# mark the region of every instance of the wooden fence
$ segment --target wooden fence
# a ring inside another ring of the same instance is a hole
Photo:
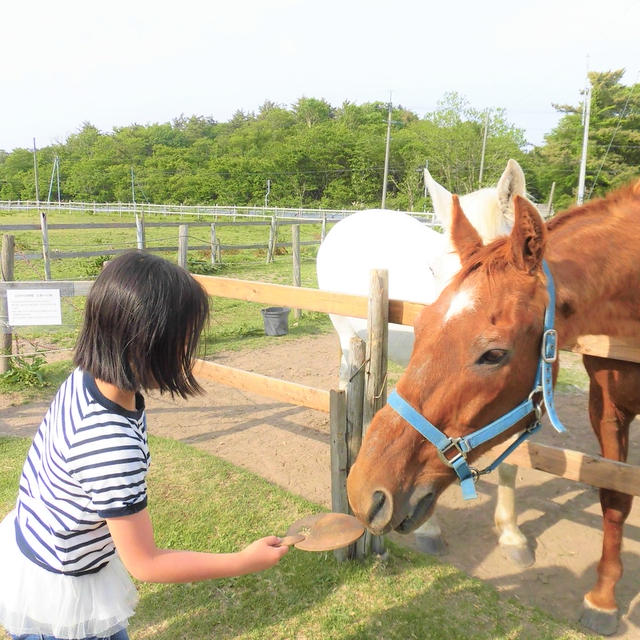
[[[90,257],[121,254],[129,250],[103,247],[97,250],[71,251],[52,250],[49,237],[50,230],[136,229],[136,248],[158,252],[178,251],[178,263],[186,267],[188,250],[199,250],[209,252],[212,266],[222,263],[222,251],[261,249],[266,250],[266,262],[271,263],[279,248],[292,248],[294,263],[294,276],[300,273],[300,246],[317,246],[323,241],[327,231],[327,219],[315,220],[279,220],[274,217],[268,221],[234,221],[175,223],[168,222],[134,223],[110,223],[80,224],[72,223],[48,224],[45,214],[41,214],[41,224],[10,224],[0,225],[0,234],[15,231],[40,231],[42,238],[42,253],[16,252],[12,243],[13,260],[44,260],[44,280],[51,280],[51,260],[82,257]],[[221,244],[217,234],[219,227],[238,227],[258,226],[268,228],[268,240],[263,243],[239,244]],[[145,229],[160,227],[177,229],[177,245],[147,247]],[[201,228],[206,227],[209,231],[210,240],[208,244],[189,245],[189,227]],[[318,240],[300,241],[300,225],[321,223],[321,234]],[[278,242],[278,228],[283,225],[291,226],[291,242]]]
[[[360,347],[360,362],[351,363],[353,370],[361,372],[361,377],[354,376],[353,384],[362,388],[358,397],[356,391],[326,391],[201,360],[196,363],[196,375],[230,386],[286,402],[330,413],[332,481],[332,509],[346,511],[346,477],[357,452],[358,441],[367,425],[367,421],[386,400],[386,328],[388,322],[411,325],[423,305],[396,300],[386,300],[386,276],[377,271],[372,278],[372,294],[369,298],[299,287],[198,275],[194,275],[209,295],[368,319],[370,338],[364,355]],[[598,487],[611,489],[633,495],[640,495],[640,467],[572,450],[534,443],[525,443],[509,456],[508,460],[520,466],[539,470],[554,475]],[[573,350],[599,356],[640,362],[640,345],[629,340],[615,340],[605,336],[582,336]],[[358,411],[362,410],[361,426],[349,422]],[[0,283],[0,294],[8,288],[26,283]],[[340,552],[338,557],[346,557],[349,552]],[[376,549],[376,540],[368,542]]]
[[[330,413],[332,481],[332,509],[347,512],[346,477],[357,453],[360,440],[372,416],[386,400],[386,375],[386,350],[385,328],[388,322],[412,326],[423,305],[396,300],[386,300],[384,276],[373,274],[370,298],[309,289],[206,276],[195,276],[209,294],[272,305],[293,306],[303,309],[368,319],[369,335],[366,356],[361,345],[351,343],[356,356],[350,366],[354,375],[347,391],[325,391],[204,361],[198,361],[197,374],[217,382],[283,401]],[[573,450],[535,443],[524,443],[507,457],[509,462],[596,487],[611,489],[634,495],[640,495],[640,467]],[[627,340],[622,341],[603,336],[582,336],[573,351],[640,362],[640,345]],[[337,553],[338,559],[367,553],[370,547],[379,552],[383,548],[380,539],[371,540],[365,537],[356,548]],[[370,366],[362,368],[366,361]]]

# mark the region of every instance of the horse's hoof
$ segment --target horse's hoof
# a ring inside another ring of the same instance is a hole
[[[609,610],[605,610],[594,608],[585,598],[582,614],[580,618],[580,623],[589,629],[601,635],[606,636],[614,634],[618,627],[618,609]]]
[[[513,545],[501,545],[501,549],[505,557],[521,568],[526,568],[532,566],[535,561],[535,556],[532,550],[527,546],[522,547]]]
[[[417,549],[422,552],[431,555],[436,555],[436,556],[445,554],[447,550],[446,544],[441,536],[437,535],[433,536],[416,534],[415,539]]]

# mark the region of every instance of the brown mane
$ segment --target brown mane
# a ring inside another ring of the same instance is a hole
[[[592,200],[582,205],[577,205],[560,212],[545,224],[549,232],[554,231],[579,217],[590,215],[597,216],[611,216],[621,202],[628,208],[629,200],[638,206],[638,215],[640,220],[640,179],[637,179],[600,198]],[[509,263],[509,249],[506,237],[501,237],[477,250],[463,265],[453,280],[457,286],[474,271],[484,266],[489,277],[504,270]]]
[[[480,248],[462,265],[461,269],[452,280],[457,286],[473,272],[484,266],[489,276],[493,274],[504,270],[509,262],[509,255],[508,236],[498,238],[492,242]]]

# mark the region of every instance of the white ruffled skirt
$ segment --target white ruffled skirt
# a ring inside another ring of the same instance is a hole
[[[47,571],[26,558],[18,548],[15,538],[15,512],[10,512],[0,524],[0,625],[14,635],[35,633],[69,639],[110,636],[127,626],[129,617],[133,615],[138,598],[136,588],[119,558],[115,556],[108,565],[96,573],[80,576],[68,576]]]

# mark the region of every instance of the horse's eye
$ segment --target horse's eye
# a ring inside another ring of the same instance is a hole
[[[478,359],[477,364],[484,365],[495,365],[501,363],[505,358],[507,354],[507,350],[495,348],[487,351]]]

